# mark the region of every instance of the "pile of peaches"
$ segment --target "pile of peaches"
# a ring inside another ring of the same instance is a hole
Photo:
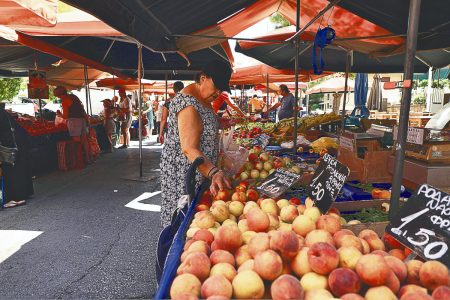
[[[430,261],[424,262],[416,259],[404,262],[406,255],[402,249],[389,249],[393,244],[379,237],[374,231],[367,229],[363,230],[357,235],[350,230],[342,228],[339,211],[332,210],[323,216],[309,198],[305,205],[297,205],[285,199],[275,200],[270,198],[250,201],[245,197],[232,197],[236,199],[215,200],[208,209],[197,212],[187,232],[187,238],[178,269],[170,289],[171,299],[203,299],[218,300],[235,298],[240,299],[336,299],[355,300],[359,299],[376,300],[400,299],[404,300],[439,299],[450,299],[449,274],[447,267],[438,261]],[[248,194],[247,186],[243,184],[241,193]]]

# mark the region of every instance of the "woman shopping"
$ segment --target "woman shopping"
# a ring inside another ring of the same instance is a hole
[[[185,194],[185,176],[190,165],[197,157],[203,157],[206,161],[199,166],[196,178],[197,186],[205,179],[211,179],[210,190],[214,196],[220,190],[231,188],[230,183],[221,170],[216,167],[219,149],[218,126],[218,120],[211,104],[222,91],[230,91],[229,82],[232,70],[226,61],[213,61],[206,65],[195,83],[189,85],[173,98],[170,105],[168,129],[161,158],[161,179],[162,201],[161,222],[164,227],[170,224],[173,213],[177,206],[177,202],[181,196]]]

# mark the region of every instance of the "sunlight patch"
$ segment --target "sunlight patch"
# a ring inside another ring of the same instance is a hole
[[[157,195],[161,193],[161,191],[156,191],[158,192],[154,192],[150,193],[146,192],[141,195],[135,199],[125,205],[125,207],[126,207],[139,210],[155,212],[159,212],[161,211],[161,207],[160,205],[150,204],[141,203],[141,201],[148,199]]]
[[[0,230],[0,263],[1,263],[11,256],[16,252],[24,245],[43,233],[42,231],[37,231],[15,230]]]

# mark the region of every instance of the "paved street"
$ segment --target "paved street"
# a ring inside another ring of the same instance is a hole
[[[145,143],[144,156],[144,175],[156,177],[147,182],[127,180],[122,177],[137,177],[139,168],[138,149],[117,150],[111,154],[104,155],[94,164],[81,171],[63,172],[57,171],[34,180],[35,196],[24,206],[0,211],[0,299],[72,298],[82,299],[91,298],[151,298],[156,288],[154,269],[156,241],[160,230],[158,209],[160,204],[160,194],[151,194],[160,190],[159,173],[159,159],[161,147],[154,145],[154,141]],[[146,199],[139,202],[134,201],[134,208],[124,206],[144,193]],[[17,243],[22,237],[27,241],[16,251]],[[5,253],[14,253],[2,262]],[[34,238],[26,239],[31,234]],[[14,233],[10,230],[21,230]]]

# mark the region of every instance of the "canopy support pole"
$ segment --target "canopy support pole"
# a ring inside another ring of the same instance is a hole
[[[407,88],[403,88],[400,111],[397,139],[395,147],[395,157],[392,188],[391,193],[389,216],[391,220],[396,214],[399,208],[399,199],[401,192],[401,186],[402,182],[405,153],[405,147],[407,135],[409,118],[410,106],[411,101],[412,87]],[[417,37],[420,14],[421,0],[410,0],[408,23],[404,69],[404,80],[412,80],[413,78],[414,64],[413,64],[415,56],[417,43]]]
[[[433,76],[432,67],[429,67],[428,76],[427,94],[426,97],[426,112],[430,112],[431,110],[431,100],[432,86]]]
[[[266,99],[266,109],[270,108],[269,107],[269,93],[270,95],[269,88],[269,75],[267,72],[266,77],[266,94],[267,92]]]
[[[299,68],[300,36],[301,35],[297,35],[295,39],[295,61],[294,59],[295,67],[295,91],[294,114],[294,123],[293,146],[293,153],[296,154],[297,150],[297,142],[298,120],[298,112],[299,114],[298,105],[299,97],[298,92]],[[296,31],[299,32],[300,28],[300,0],[296,0]]]
[[[165,96],[164,96],[166,103],[168,99],[167,100],[168,96],[167,98],[168,92],[168,76],[166,72],[165,75]]]
[[[139,115],[138,119],[139,137],[139,175],[141,179],[143,175],[142,148],[142,95],[142,81],[141,83],[142,75],[142,46],[140,43],[137,45],[138,49],[138,81],[139,85],[138,98],[138,111]]]
[[[87,68],[85,64],[84,67],[84,73],[85,89],[85,93],[86,101],[85,99],[86,105],[86,111],[88,115],[90,115],[89,110],[89,98],[88,83]]]
[[[347,51],[346,56],[346,69],[345,76],[344,93],[343,106],[342,110],[342,114],[341,119],[342,117],[341,126],[341,133],[342,135],[345,131],[345,122],[346,110],[346,106],[348,90],[348,79],[351,67],[351,51]]]

